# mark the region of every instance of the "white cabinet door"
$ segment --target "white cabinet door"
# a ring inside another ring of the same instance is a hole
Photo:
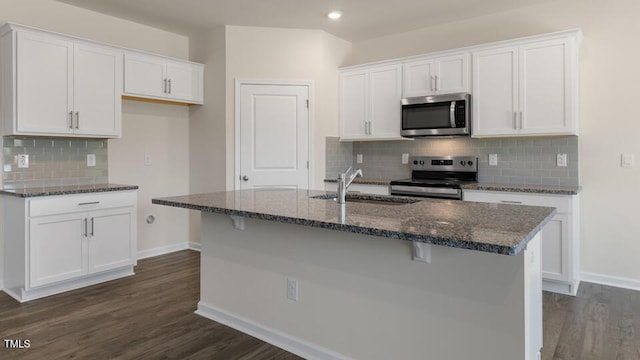
[[[193,64],[167,60],[166,67],[166,77],[168,82],[167,87],[167,94],[169,98],[178,100],[187,101],[194,103],[203,103],[203,70],[202,66]]]
[[[370,103],[369,126],[369,134],[372,138],[387,139],[400,138],[401,118],[401,65],[394,65],[372,69],[370,73],[369,99]]]
[[[469,92],[469,54],[458,54],[449,56],[416,61],[410,62],[403,64],[403,97],[425,96],[437,94],[442,94],[462,92]]]
[[[121,130],[122,58],[122,52],[106,48],[82,44],[76,44],[74,50],[74,102],[76,134],[94,136],[120,136]]]
[[[368,110],[369,102],[368,98],[369,78],[367,71],[353,71],[341,73],[340,110],[341,139],[357,139],[366,137],[366,133],[368,117]]]
[[[26,32],[17,32],[16,96],[17,108],[14,129],[17,133],[50,134],[72,134],[70,114],[73,108],[73,75],[72,71],[73,61],[73,43],[58,37]]]
[[[556,214],[553,219],[548,222],[542,230],[542,237],[544,244],[542,248],[542,273],[544,278],[559,281],[571,281],[571,267],[569,261],[568,248],[570,235],[568,230],[571,223],[567,214]]]
[[[85,231],[85,218],[82,213],[41,217],[30,220],[29,253],[29,287],[34,287],[77,277],[86,274],[85,254],[86,250]]]
[[[464,92],[469,92],[469,54],[460,54],[436,59],[437,70],[436,72],[437,78],[434,78],[436,93],[441,94]]]
[[[423,60],[419,61],[411,62],[403,64],[403,97],[413,97],[431,95],[435,93],[434,78],[435,69],[433,69],[434,65],[432,60]]]
[[[96,211],[87,214],[89,221],[88,262],[88,273],[92,273],[109,270],[129,265],[133,265],[135,261],[135,251],[133,238],[135,213],[133,207]]]
[[[158,56],[135,53],[126,53],[124,63],[124,94],[133,96],[199,104],[203,104],[203,80],[204,72],[203,65],[194,63],[177,61]]]
[[[508,47],[477,52],[473,53],[473,66],[472,135],[477,136],[516,135],[518,105],[518,47]]]
[[[126,53],[124,63],[124,92],[131,95],[152,96],[152,97],[163,98],[166,96],[166,85],[164,70],[166,61],[163,58],[145,55],[132,54]]]
[[[520,47],[520,90],[519,103],[523,118],[520,125],[520,133],[525,134],[551,135],[556,134],[571,134],[577,132],[576,115],[572,106],[575,86],[570,83],[575,76],[570,58],[574,52],[573,42],[565,38],[561,39],[532,43]]]

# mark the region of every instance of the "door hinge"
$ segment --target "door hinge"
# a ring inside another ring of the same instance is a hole
[[[307,98],[306,103],[306,107],[309,108],[309,101]]]
[[[309,161],[306,162],[307,169],[309,169]]]

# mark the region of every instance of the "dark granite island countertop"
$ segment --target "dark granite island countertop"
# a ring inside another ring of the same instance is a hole
[[[0,194],[26,198],[48,196],[67,195],[87,193],[106,192],[116,191],[135,190],[139,189],[137,185],[128,185],[108,183],[106,184],[72,185],[60,186],[39,187],[19,189],[0,189]]]
[[[225,214],[370,235],[501,254],[515,255],[521,252],[527,244],[555,214],[555,208],[431,199],[419,199],[413,204],[389,205],[349,202],[344,207],[332,200],[318,199],[312,197],[329,194],[325,191],[260,189],[211,193],[153,199],[154,204],[179,207],[206,212]],[[383,196],[375,196],[381,199],[390,198]]]

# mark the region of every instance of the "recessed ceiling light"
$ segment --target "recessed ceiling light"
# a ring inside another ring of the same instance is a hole
[[[337,20],[341,18],[342,14],[340,11],[333,11],[327,14],[328,18],[332,20]]]

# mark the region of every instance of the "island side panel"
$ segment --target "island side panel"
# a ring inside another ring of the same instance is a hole
[[[525,343],[525,333],[534,333],[530,312],[535,305],[526,299],[532,276],[526,251],[516,256],[510,256],[437,246],[432,246],[432,263],[411,261],[411,243],[400,240],[245,218],[245,230],[235,230],[227,215],[202,213],[201,296],[198,313],[247,331],[247,323],[257,336],[267,340],[288,338],[292,341],[276,344],[309,358],[315,356],[295,344],[315,346],[336,358],[373,359],[529,359],[534,352]],[[298,281],[299,300],[295,302],[286,298],[287,277]],[[265,333],[283,335],[269,338]]]

